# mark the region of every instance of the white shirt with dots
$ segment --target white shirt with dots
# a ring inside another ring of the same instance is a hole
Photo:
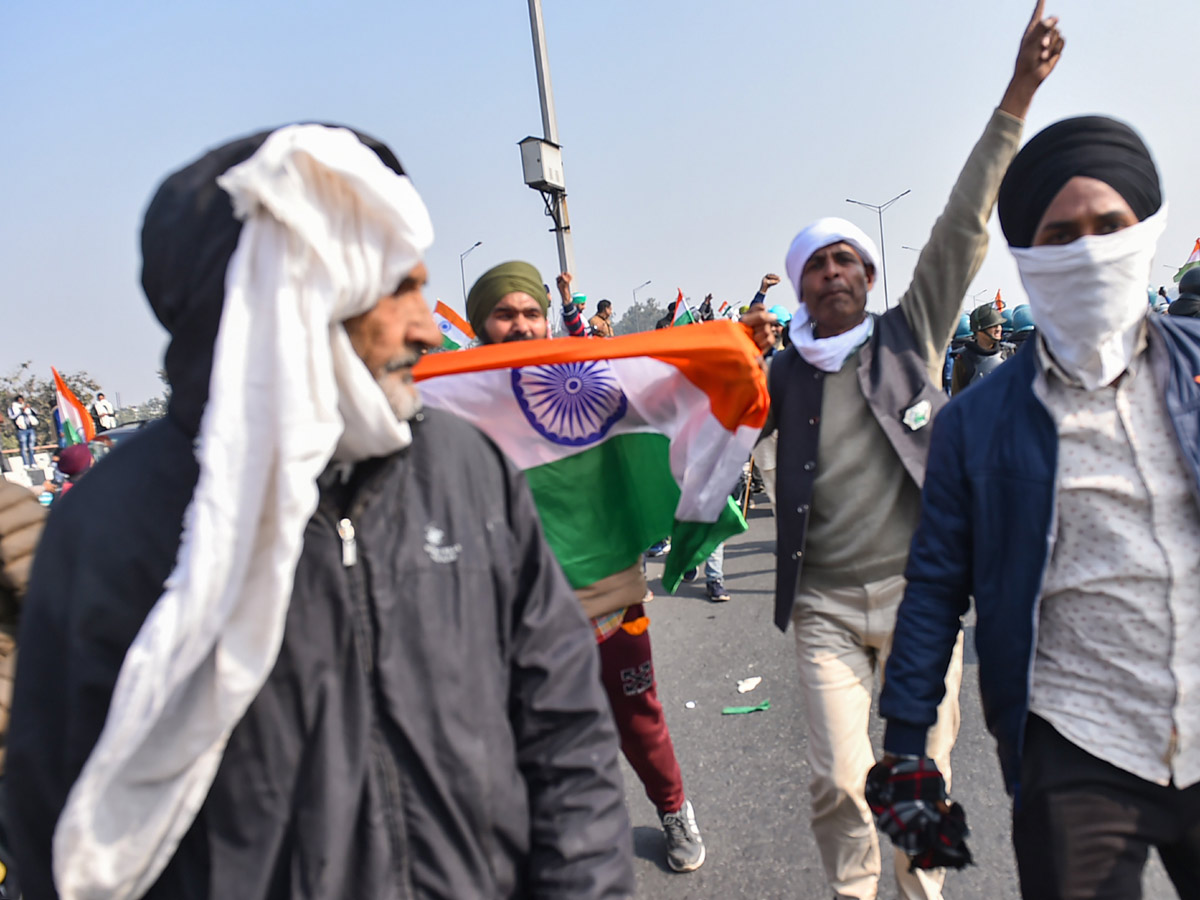
[[[1184,788],[1200,781],[1200,506],[1153,374],[1144,337],[1132,365],[1113,386],[1088,392],[1059,370],[1039,339],[1040,372],[1034,388],[1056,422],[1058,437],[1056,528],[1042,590],[1029,708],[1082,750],[1147,781]]]

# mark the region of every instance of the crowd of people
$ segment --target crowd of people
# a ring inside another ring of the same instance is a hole
[[[0,482],[0,874],[0,895],[39,898],[622,898],[634,895],[631,836],[617,756],[623,752],[661,819],[670,869],[692,873],[708,855],[657,693],[644,561],[573,588],[548,544],[527,481],[489,438],[448,412],[423,406],[412,368],[442,341],[423,294],[431,216],[393,151],[375,138],[343,128],[293,124],[225,143],[167,177],[148,206],[142,227],[143,289],[168,334],[169,413],[90,471],[74,445],[61,453],[71,495],[47,517],[26,489]],[[793,632],[808,735],[812,834],[834,896],[870,900],[882,893],[879,831],[892,840],[899,897],[940,899],[947,869],[970,863],[966,812],[949,797],[963,666],[963,618],[974,603],[983,709],[1013,806],[1013,844],[1024,898],[1136,898],[1151,846],[1182,897],[1200,896],[1200,710],[1189,691],[1200,675],[1200,321],[1200,268],[1188,273],[1166,317],[1147,303],[1145,283],[1167,212],[1152,154],[1132,127],[1102,115],[1062,119],[1020,146],[1032,98],[1059,62],[1065,41],[1040,0],[1022,37],[1012,77],[966,161],[898,304],[880,316],[866,311],[881,254],[869,236],[844,218],[820,217],[794,235],[784,269],[798,303],[766,304],[782,278],[767,273],[739,318],[766,372],[771,408],[754,454],[776,517],[774,625]],[[511,260],[486,271],[469,290],[465,313],[484,354],[507,342],[549,340],[553,291],[533,264]],[[993,207],[1029,298],[1027,309],[980,305],[962,320],[961,301],[984,259]],[[555,279],[564,330],[573,338],[613,339],[612,303],[602,299],[590,319],[568,272]],[[7,411],[28,462],[38,411],[16,396]],[[725,602],[721,544],[702,562],[709,600]],[[867,731],[878,680],[885,752],[878,760]],[[91,410],[101,428],[116,422],[102,393]],[[711,295],[687,319],[714,319]],[[673,303],[660,327],[685,319]],[[73,551],[38,555],[38,543]]]

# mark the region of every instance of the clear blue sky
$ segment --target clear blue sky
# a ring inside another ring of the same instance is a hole
[[[85,369],[128,404],[155,395],[164,336],[140,294],[137,237],[143,209],[160,179],[213,144],[263,127],[300,119],[338,120],[375,134],[394,147],[431,209],[437,237],[429,258],[431,294],[462,310],[458,254],[479,239],[484,244],[467,259],[467,282],[500,260],[528,258],[550,279],[556,267],[555,245],[537,193],[523,186],[517,141],[541,130],[526,0],[463,0],[459,2],[117,2],[11,3],[0,6],[0,157],[5,187],[0,213],[0,271],[4,273],[0,372],[31,358],[39,371]],[[672,298],[678,286],[691,296],[746,302],[764,271],[779,271],[792,235],[817,215],[842,214],[876,235],[875,214],[845,203],[847,196],[878,203],[912,188],[885,216],[888,274],[893,301],[906,285],[917,255],[901,246],[922,246],[962,163],[1003,91],[1031,4],[1024,0],[804,3],[788,0],[659,2],[543,0],[581,288],[594,300],[608,296],[622,312],[635,285],[653,280],[638,297]],[[1166,283],[1200,236],[1200,183],[1192,43],[1185,38],[1196,11],[1194,0],[1061,0],[1046,11],[1060,15],[1067,45],[1063,60],[1035,101],[1026,135],[1063,116],[1100,111],[1127,119],[1139,129],[1157,156],[1172,211],[1152,277]],[[1022,299],[1015,270],[995,226],[992,250],[972,290]],[[771,301],[796,304],[786,283],[772,291]],[[876,286],[870,305],[882,309],[883,288]]]

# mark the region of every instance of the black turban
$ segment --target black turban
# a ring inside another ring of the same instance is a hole
[[[1109,185],[1123,197],[1140,221],[1158,211],[1162,201],[1158,172],[1149,151],[1138,134],[1126,124],[1107,117],[1087,116],[1063,120],[1047,127],[1030,140],[1015,157],[1002,182],[999,193],[998,210],[1002,230],[1010,246],[1027,248],[1031,245],[1038,224],[1053,199],[1073,176],[1092,177]]]

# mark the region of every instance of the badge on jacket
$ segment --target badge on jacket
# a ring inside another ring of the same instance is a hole
[[[922,400],[906,410],[904,413],[902,421],[911,431],[916,431],[927,425],[931,420],[932,405],[929,400]]]

